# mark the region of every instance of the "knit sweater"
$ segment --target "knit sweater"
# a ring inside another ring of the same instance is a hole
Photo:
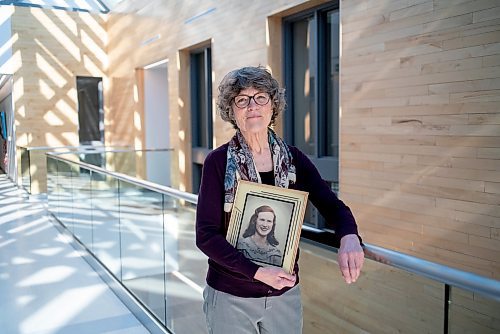
[[[291,288],[277,290],[264,283],[254,279],[255,274],[259,266],[246,257],[226,240],[227,228],[225,222],[229,216],[223,211],[224,201],[224,178],[226,167],[228,144],[224,144],[208,154],[204,163],[196,213],[196,243],[200,250],[208,256],[209,267],[206,279],[208,285],[217,290],[241,297],[259,297],[280,295]],[[348,234],[358,234],[356,222],[350,210],[331,190],[309,158],[294,146],[288,146],[293,157],[293,162],[296,167],[296,183],[290,185],[290,189],[295,189],[308,192],[310,200],[323,216],[327,222],[333,226],[339,239]],[[295,272],[298,276],[298,253],[295,265]]]

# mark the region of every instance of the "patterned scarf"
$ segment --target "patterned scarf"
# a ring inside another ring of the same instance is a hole
[[[224,211],[228,213],[231,211],[239,178],[245,180],[258,183],[262,183],[260,176],[254,163],[251,151],[239,129],[236,133],[229,143],[227,154],[227,162],[224,182],[225,192],[225,198]],[[275,181],[275,185],[284,188],[288,188],[289,184],[296,182],[296,170],[294,165],[292,156],[285,142],[280,138],[276,134],[272,129],[268,128],[268,138],[272,156]]]

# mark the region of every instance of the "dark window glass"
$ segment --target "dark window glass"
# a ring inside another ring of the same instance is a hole
[[[285,134],[286,140],[308,155],[319,171],[323,178],[336,191],[338,187],[339,124],[339,20],[338,3],[333,2],[284,18],[284,60],[285,86],[287,93],[288,111],[284,114]],[[308,205],[304,225],[316,228],[326,234],[333,232],[333,227],[326,222],[314,206]]]
[[[339,35],[339,18],[338,11],[328,11],[326,17],[326,27],[325,31],[326,37],[326,64],[327,76],[326,81],[327,89],[326,100],[327,98],[326,118],[325,155],[330,156],[338,157],[339,151],[339,45],[338,41]]]
[[[102,78],[94,77],[77,77],[76,80],[78,101],[79,141],[83,144],[90,144],[98,142],[103,142],[104,137],[103,116]]]
[[[289,96],[287,96],[291,112],[286,115],[292,119],[286,122],[288,129],[286,129],[287,139],[308,155],[315,157],[338,157],[339,129],[339,15],[337,10],[322,9],[285,19],[285,83]]]
[[[294,115],[293,120],[293,130],[294,144],[305,153],[311,155],[315,153],[316,139],[316,134],[315,127],[317,110],[316,112],[315,89],[316,84],[315,65],[316,60],[314,43],[315,37],[315,22],[314,18],[308,18],[292,23],[293,47],[292,46],[293,80],[293,90],[292,94]]]
[[[192,170],[192,193],[198,193],[201,180],[202,163],[206,155],[212,147],[213,138],[212,101],[212,80],[211,57],[211,49],[208,47],[191,52],[190,57],[190,89],[191,111],[192,155],[193,159]]]
[[[191,101],[192,133],[193,147],[212,148],[212,117],[211,78],[210,47],[201,51],[191,54]]]

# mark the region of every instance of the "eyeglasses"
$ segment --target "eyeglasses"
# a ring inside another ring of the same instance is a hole
[[[243,108],[247,107],[250,103],[251,99],[253,99],[256,104],[262,106],[266,105],[269,102],[270,98],[269,94],[261,92],[257,93],[252,96],[244,95],[239,95],[234,98],[234,102],[237,107],[239,108]]]

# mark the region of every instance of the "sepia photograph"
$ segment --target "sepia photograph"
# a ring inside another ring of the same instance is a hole
[[[308,194],[305,192],[244,181],[239,181],[228,230],[227,240],[248,258],[260,265],[282,267],[286,272],[292,273],[298,246],[302,224],[306,207]]]

